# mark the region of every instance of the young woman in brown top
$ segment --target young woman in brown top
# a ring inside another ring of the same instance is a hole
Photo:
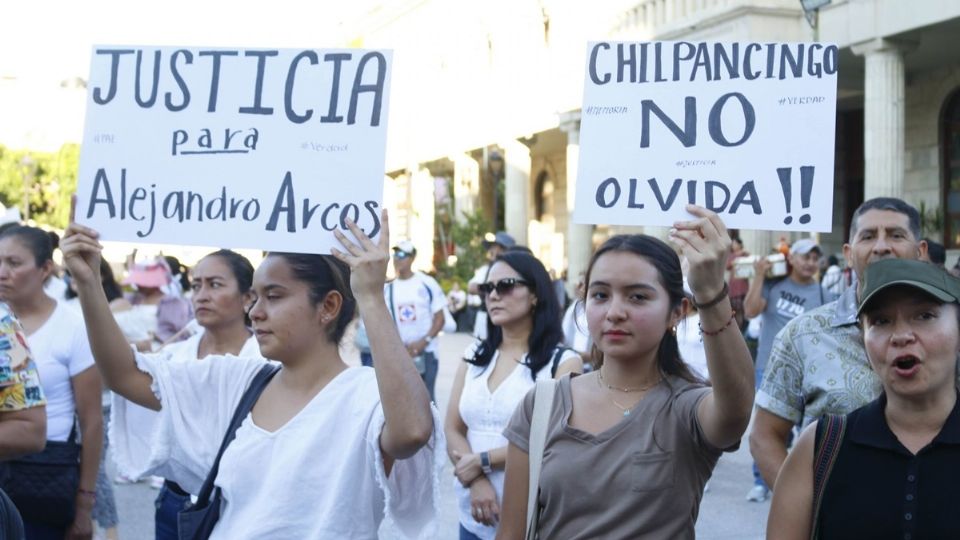
[[[700,308],[701,326],[712,388],[691,372],[678,353],[675,329],[689,306],[683,291],[680,259],[664,242],[642,234],[611,237],[593,256],[586,275],[586,312],[598,368],[591,374],[561,379],[552,405],[539,488],[539,534],[541,538],[692,538],[702,489],[723,450],[736,446],[749,421],[753,392],[751,357],[737,326],[724,283],[725,264],[731,243],[725,226],[715,214],[699,207],[687,206],[696,219],[675,224],[669,239],[689,261],[688,281]],[[504,432],[510,443],[508,449],[504,501],[498,539],[524,538],[527,515],[529,433],[534,393],[529,393]]]

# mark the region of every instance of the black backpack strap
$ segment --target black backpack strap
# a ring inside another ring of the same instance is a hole
[[[555,377],[558,369],[561,358],[565,352],[572,349],[558,345],[555,349],[552,359],[551,364],[551,377]]]
[[[816,430],[813,472],[814,480],[812,525],[810,538],[815,540],[818,536],[819,519],[820,507],[828,480],[841,448],[846,426],[846,415],[824,415],[819,420]]]
[[[217,476],[221,459],[226,449],[235,437],[236,432],[259,398],[262,392],[275,374],[279,371],[280,367],[274,364],[268,363],[260,369],[243,394],[231,420],[210,471],[201,488],[195,506],[205,506],[209,501],[214,489],[214,482]]]

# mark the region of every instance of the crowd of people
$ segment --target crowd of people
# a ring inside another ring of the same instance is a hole
[[[805,237],[752,258],[716,214],[690,205],[691,220],[676,222],[665,241],[646,235],[612,235],[595,250],[569,304],[544,264],[504,231],[486,237],[487,260],[467,283],[445,293],[433,277],[413,269],[418,249],[407,240],[391,243],[386,212],[379,240],[373,241],[351,222],[330,255],[268,252],[257,268],[233,250],[212,251],[189,270],[175,260],[127,261],[121,281],[101,255],[98,231],[72,223],[61,239],[35,227],[15,226],[0,231],[0,528],[3,538],[90,538],[96,525],[115,539],[118,512],[104,462],[108,446],[122,482],[149,478],[158,486],[155,538],[375,538],[382,527],[402,538],[692,538],[705,487],[723,453],[736,450],[746,434],[755,463],[749,501],[771,500],[769,538],[940,538],[960,535],[950,504],[958,490],[948,473],[960,443],[957,391],[960,342],[960,279],[946,270],[933,242],[921,237],[917,209],[896,198],[866,200],[854,213],[841,259]],[[436,337],[458,329],[476,336],[459,358],[440,358]],[[435,408],[438,366],[449,361],[458,366],[444,416]],[[436,517],[444,504],[457,504],[459,532],[439,530]],[[444,501],[439,492],[445,469],[454,471],[456,501]],[[340,353],[350,335],[362,361],[354,367]],[[54,262],[54,250],[62,251],[63,269]],[[391,260],[396,279],[386,280]]]

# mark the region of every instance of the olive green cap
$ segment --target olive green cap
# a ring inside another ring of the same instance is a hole
[[[894,286],[906,286],[916,288],[945,303],[960,302],[960,280],[939,267],[925,261],[902,259],[883,259],[869,265],[866,269],[857,313],[858,318],[867,306],[881,291]]]

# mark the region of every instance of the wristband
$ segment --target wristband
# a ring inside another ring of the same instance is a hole
[[[90,499],[94,500],[96,499],[96,495],[95,491],[86,490],[81,488],[77,488],[77,494],[83,496],[89,497]]]
[[[698,303],[697,299],[694,297],[692,301],[693,305],[699,310],[707,309],[716,305],[726,298],[729,292],[728,286],[725,281],[723,287],[719,294],[714,298],[707,302],[703,303]]]
[[[479,454],[481,462],[481,468],[484,473],[488,475],[493,472],[490,459],[488,452],[484,451]]]
[[[435,337],[428,334],[423,338],[427,344],[431,343]]]
[[[703,329],[702,325],[698,323],[700,329],[701,337],[701,341],[703,335],[710,336],[717,336],[732,324],[736,317],[736,313],[734,310],[731,315],[726,324],[717,330],[711,331]]]

